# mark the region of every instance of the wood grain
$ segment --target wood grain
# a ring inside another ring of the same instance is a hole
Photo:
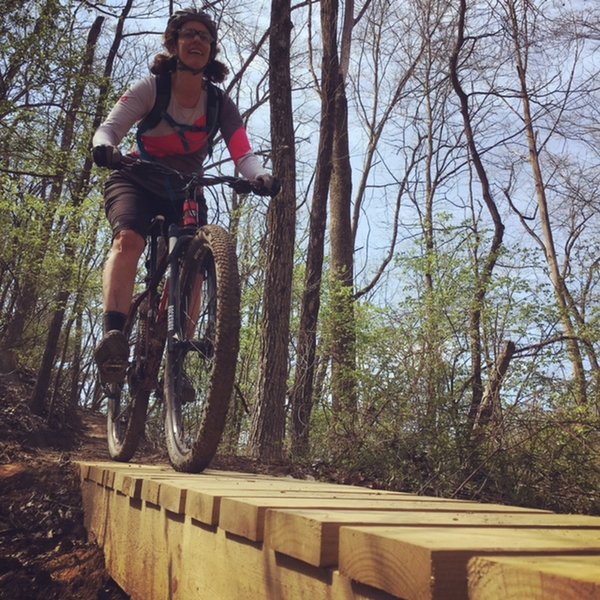
[[[467,598],[467,564],[470,559],[479,556],[499,554],[510,555],[568,555],[600,553],[600,529],[528,529],[476,527],[433,528],[341,527],[340,532],[340,549],[339,568],[343,575],[408,600],[454,600],[458,598]]]
[[[520,600],[524,598],[531,600],[600,600],[600,556],[541,556],[521,557],[477,557],[469,560],[468,573],[469,599],[474,600],[486,600],[490,598],[501,598],[505,600]]]

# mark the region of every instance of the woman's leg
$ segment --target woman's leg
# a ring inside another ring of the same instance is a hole
[[[144,248],[145,242],[141,235],[130,229],[126,229],[118,232],[113,241],[110,253],[105,265],[103,274],[104,316],[104,335],[95,352],[95,357],[99,370],[101,379],[106,383],[117,383],[123,380],[128,362],[129,347],[123,329],[132,298],[138,262]]]
[[[145,246],[145,240],[141,235],[132,230],[122,230],[116,236],[113,242],[109,256],[105,264],[103,275],[103,285],[104,311],[121,313],[127,315],[131,303],[138,263]]]

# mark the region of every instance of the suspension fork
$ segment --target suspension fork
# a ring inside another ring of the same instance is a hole
[[[180,259],[187,246],[187,242],[193,238],[195,231],[187,227],[180,227],[172,223],[169,228],[169,235],[168,239],[169,249],[169,256],[165,288],[168,296],[166,300],[167,308],[167,349],[170,353],[174,349],[181,336],[181,322],[179,295]]]

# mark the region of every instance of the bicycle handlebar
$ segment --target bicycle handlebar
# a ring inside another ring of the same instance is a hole
[[[165,175],[176,177],[186,184],[183,187],[192,189],[196,187],[207,187],[221,184],[225,184],[239,194],[247,194],[252,193],[261,196],[268,196],[272,197],[276,196],[280,189],[280,184],[278,180],[274,190],[269,190],[259,181],[254,181],[238,177],[221,175],[220,176],[206,175],[201,175],[196,173],[186,174],[161,163],[146,160],[130,156],[122,156],[118,165],[114,165],[113,169],[118,170],[125,168],[133,168],[137,166],[144,167]]]

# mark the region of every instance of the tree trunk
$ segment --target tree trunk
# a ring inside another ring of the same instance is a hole
[[[565,281],[560,271],[546,194],[546,190],[539,156],[541,151],[537,146],[537,137],[532,116],[526,71],[527,67],[527,59],[523,56],[526,51],[521,45],[521,34],[519,30],[519,23],[513,1],[507,3],[512,25],[512,32],[523,113],[523,118],[529,153],[529,160],[534,178],[537,201],[544,242],[544,249],[564,331],[567,338],[567,350],[573,369],[576,401],[580,404],[585,404],[587,400],[585,373],[580,349],[577,339],[577,333],[573,323],[569,308],[569,295]]]
[[[32,412],[41,415],[45,410],[45,399],[49,386],[61,328],[64,320],[65,308],[71,294],[72,262],[75,256],[76,250],[73,240],[73,236],[79,232],[79,226],[77,221],[72,228],[67,226],[67,236],[72,236],[66,243],[63,277],[64,287],[57,294],[55,298],[55,310],[48,333],[43,359],[37,377],[36,384],[29,402]],[[74,136],[77,115],[81,106],[87,78],[93,67],[94,51],[105,17],[98,17],[93,24],[89,33],[86,46],[86,55],[67,115],[61,143],[61,149],[65,156],[69,154]],[[88,158],[74,190],[73,203],[75,207],[80,204],[85,193],[91,170],[91,160]],[[65,164],[63,168],[63,178],[67,176],[68,169]]]
[[[260,396],[255,405],[251,430],[249,450],[253,457],[266,461],[276,461],[282,458],[285,427],[285,403],[287,387],[292,276],[295,235],[295,141],[290,71],[291,23],[290,15],[291,7],[290,0],[273,0],[271,8],[270,68],[270,93],[271,133],[274,172],[283,182],[282,191],[270,203],[267,218],[268,235],[266,252],[267,264],[263,303],[263,318],[261,336],[261,352],[258,388]]]
[[[332,370],[332,407],[336,418],[344,417],[342,420],[346,425],[345,435],[352,426],[357,406],[355,342],[355,327],[353,283],[354,268],[353,261],[354,249],[351,218],[352,190],[352,171],[351,167],[348,134],[348,104],[346,95],[343,58],[349,55],[349,49],[342,48],[340,65],[335,93],[335,107],[333,149],[333,167],[330,194],[331,275],[332,280],[331,307],[332,321],[330,325],[330,347]],[[345,27],[352,27],[352,19],[345,18]],[[349,32],[343,31],[341,39],[349,39]],[[353,3],[349,2],[346,8],[346,18]]]
[[[505,342],[499,355],[494,364],[487,383],[477,415],[475,419],[475,425],[480,427],[486,425],[494,420],[498,420],[501,414],[500,397],[501,387],[516,349],[515,343],[509,340]]]
[[[480,266],[476,255],[475,276],[475,291],[470,308],[469,331],[471,358],[472,394],[469,416],[472,425],[479,411],[483,396],[481,330],[481,313],[483,305],[503,241],[504,225],[492,194],[489,180],[475,141],[475,134],[473,130],[468,97],[461,85],[459,74],[459,60],[461,51],[465,42],[466,0],[460,0],[460,5],[458,21],[457,40],[450,61],[450,74],[453,87],[460,101],[464,130],[470,157],[474,165],[480,182],[482,196],[493,222],[493,235],[490,247]]]
[[[74,411],[79,402],[80,394],[80,380],[82,356],[82,352],[81,345],[83,337],[83,322],[82,313],[80,305],[80,299],[76,303],[76,314],[74,318],[75,324],[75,333],[74,337],[72,363],[70,375],[71,381],[69,396],[69,406]]]
[[[308,451],[315,368],[317,327],[319,313],[327,213],[327,200],[332,168],[333,134],[334,130],[333,119],[335,104],[335,86],[338,79],[338,68],[336,38],[337,28],[337,4],[329,0],[321,0],[321,26],[323,41],[322,75],[321,86],[321,117],[318,154],[314,190],[311,209],[307,262],[300,316],[295,378],[290,397],[292,415],[291,422],[292,431],[291,440],[292,453],[296,457],[305,456]]]

